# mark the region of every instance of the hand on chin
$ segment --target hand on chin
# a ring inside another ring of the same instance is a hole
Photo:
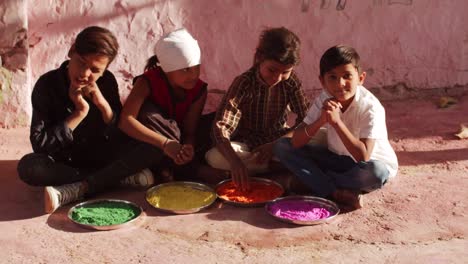
[[[71,87],[73,87],[74,90],[79,91],[88,86],[89,84],[88,82],[78,81],[76,80],[72,82]]]

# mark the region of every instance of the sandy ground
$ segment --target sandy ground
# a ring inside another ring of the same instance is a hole
[[[262,208],[241,208],[218,204],[200,213],[188,215],[169,215],[156,211],[144,201],[144,191],[130,190],[121,190],[103,194],[98,197],[126,199],[135,202],[144,208],[146,215],[143,222],[131,228],[109,231],[90,231],[79,227],[67,220],[66,214],[69,206],[62,208],[50,216],[43,213],[43,189],[27,186],[18,180],[16,170],[18,159],[30,151],[27,128],[0,130],[0,213],[0,263],[349,263],[468,263],[468,220],[467,216],[468,164],[468,139],[461,140],[454,137],[460,123],[468,122],[468,97],[460,97],[459,103],[446,109],[438,109],[433,100],[417,101],[388,102],[384,104],[387,110],[387,120],[391,141],[397,153],[401,167],[398,176],[381,190],[366,195],[366,205],[363,209],[340,215],[331,223],[315,226],[296,226],[276,221],[267,215]]]

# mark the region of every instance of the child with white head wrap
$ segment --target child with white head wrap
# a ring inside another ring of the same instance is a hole
[[[200,64],[201,54],[198,43],[185,28],[181,28],[170,33],[164,36],[157,42],[155,50],[157,56],[159,60],[159,65],[163,70],[165,72],[170,72],[181,69],[192,67]]]
[[[155,53],[147,62],[144,73],[136,78],[134,85],[123,107],[119,125],[120,129],[135,139],[150,144],[159,149],[159,155],[155,155],[155,163],[158,171],[176,171],[175,176],[179,175],[196,177],[200,163],[204,156],[205,148],[211,145],[209,133],[206,133],[206,128],[211,126],[211,121],[215,115],[201,118],[207,95],[207,83],[200,79],[200,64],[201,52],[198,43],[185,28],[181,28],[162,36],[156,44]]]

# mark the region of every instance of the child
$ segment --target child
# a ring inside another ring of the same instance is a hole
[[[41,76],[35,85],[32,94],[32,102],[33,112],[30,139],[34,152],[23,157],[18,164],[18,173],[20,178],[29,185],[38,186],[45,186],[45,211],[50,214],[62,205],[79,199],[123,182],[131,185],[148,186],[154,182],[152,174],[147,170],[142,170],[151,165],[150,157],[154,152],[151,146],[130,141],[117,129],[116,124],[121,108],[118,86],[114,76],[107,68],[118,53],[118,42],[111,32],[104,28],[93,26],[85,29],[78,34],[68,53],[70,60],[63,63],[60,67]],[[144,158],[136,158],[137,153],[145,153]]]
[[[273,143],[280,138],[288,134],[292,130],[286,124],[289,107],[297,116],[296,125],[304,118],[308,105],[299,79],[294,71],[294,67],[299,63],[300,40],[295,34],[284,27],[266,29],[261,34],[254,58],[254,64],[250,69],[234,79],[217,112],[212,131],[215,147],[206,153],[206,160],[212,167],[228,171],[234,183],[244,190],[249,189],[249,173],[264,172],[269,169],[269,164],[271,160]]]
[[[319,78],[324,90],[314,102],[302,124],[294,131],[292,139],[283,139],[277,142],[274,148],[274,152],[283,164],[287,167],[318,196],[329,197],[354,209],[363,207],[361,192],[369,192],[383,186],[389,178],[396,176],[398,165],[396,155],[388,141],[384,109],[376,97],[362,86],[367,73],[361,70],[358,53],[352,48],[345,46],[334,46],[325,52],[320,61],[320,74]],[[307,144],[323,125],[327,128],[328,149],[322,146]]]
[[[178,29],[162,37],[156,44],[156,55],[149,59],[143,75],[137,78],[133,88],[123,108],[119,126],[128,135],[140,141],[146,142],[158,148],[160,153],[167,156],[177,165],[188,164],[193,161],[196,152],[201,151],[202,144],[196,134],[203,138],[210,138],[206,136],[203,137],[198,128],[207,96],[207,84],[199,79],[200,71],[201,53],[197,42],[186,29]],[[160,168],[168,164],[161,161],[162,155],[156,160]],[[188,166],[189,174],[184,171],[179,174],[193,175],[192,166]]]

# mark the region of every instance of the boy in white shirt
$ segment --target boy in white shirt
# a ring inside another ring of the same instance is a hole
[[[320,61],[320,81],[324,89],[309,110],[301,125],[295,130],[292,138],[284,138],[275,143],[274,152],[277,158],[318,196],[330,198],[353,209],[361,208],[363,204],[361,192],[369,192],[382,187],[388,179],[396,175],[398,167],[397,157],[388,140],[385,118],[385,110],[376,97],[362,86],[366,75],[361,69],[359,63],[359,55],[352,47],[342,46],[334,46],[325,52]],[[322,126],[327,128],[327,135],[328,147],[307,144]]]

